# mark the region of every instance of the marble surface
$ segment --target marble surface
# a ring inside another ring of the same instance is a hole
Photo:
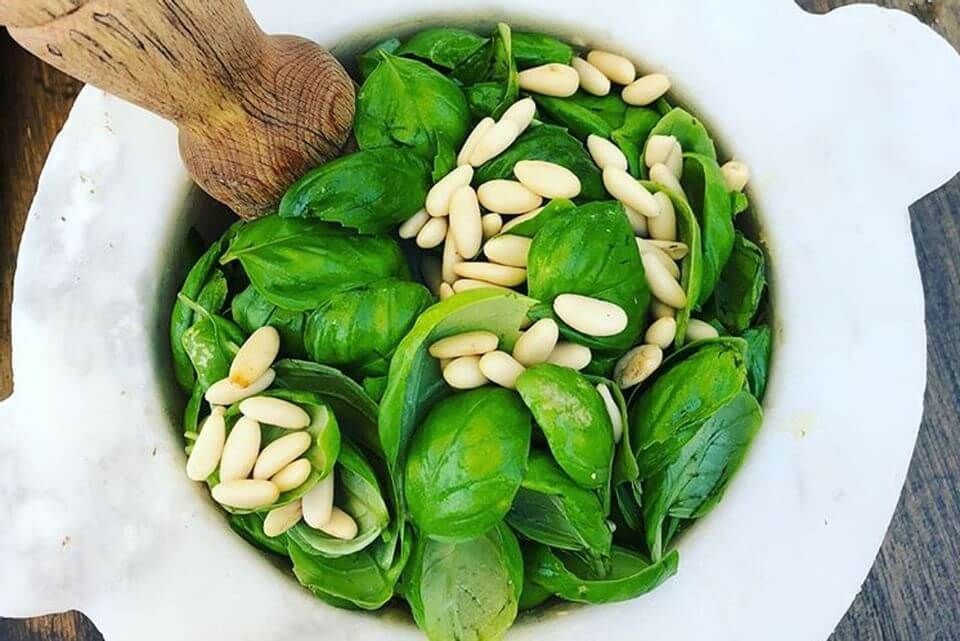
[[[674,79],[677,93],[709,122],[727,148],[754,167],[754,192],[773,257],[773,283],[780,324],[764,431],[723,504],[682,541],[680,575],[652,595],[632,602],[587,608],[559,607],[518,624],[510,638],[585,639],[602,624],[611,638],[713,639],[811,641],[828,637],[865,577],[897,500],[919,423],[925,374],[922,296],[906,207],[960,169],[960,125],[960,84],[941,80],[960,76],[960,57],[931,31],[907,15],[860,5],[815,18],[786,0],[750,0],[722,3],[658,0],[593,4],[556,0],[546,26],[622,51]],[[71,608],[88,612],[109,640],[232,638],[420,638],[410,625],[391,613],[374,616],[334,610],[318,602],[231,533],[203,491],[186,481],[173,417],[179,413],[167,357],[165,318],[175,283],[171,263],[191,221],[182,206],[189,184],[177,158],[175,129],[118,100],[87,88],[51,153],[23,240],[14,297],[15,396],[0,407],[0,513],[9,517],[0,537],[0,615],[23,616]],[[372,34],[380,4],[365,0],[305,6],[292,0],[251,3],[265,30],[299,32],[330,46],[358,33]],[[533,27],[540,2],[516,0],[507,15],[494,3],[452,0],[434,21],[475,14]],[[392,1],[382,25],[410,24],[423,15],[421,2]]]

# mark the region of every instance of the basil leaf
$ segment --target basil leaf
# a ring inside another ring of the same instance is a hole
[[[695,305],[697,308],[710,297],[732,252],[734,240],[734,231],[730,196],[720,168],[716,161],[708,157],[696,154],[686,153],[682,181],[682,185],[689,199],[690,207],[696,215],[701,228],[702,250],[703,255],[699,299]]]
[[[736,232],[731,255],[720,276],[712,298],[712,310],[715,316],[730,333],[740,334],[749,327],[759,308],[766,284],[765,265],[765,258],[761,249],[739,232]]]
[[[772,333],[770,328],[767,324],[746,330],[741,337],[747,342],[747,376],[750,389],[758,399],[763,400],[766,389],[772,349]]]
[[[574,55],[574,51],[571,46],[555,38],[543,34],[526,32],[513,32],[513,51],[518,66],[524,69],[551,63],[557,63],[569,65]]]
[[[228,296],[228,284],[226,278],[221,270],[215,268],[210,278],[204,285],[196,299],[197,304],[204,309],[213,314],[219,313],[222,309]]]
[[[604,138],[610,138],[614,127],[622,121],[622,112],[616,115],[612,123],[601,113],[584,104],[586,94],[577,94],[568,98],[560,98],[537,94],[533,96],[541,114],[553,122],[567,129],[575,136],[581,140],[585,140],[590,135],[597,135]],[[610,103],[616,97],[612,95]]]
[[[533,238],[542,228],[555,219],[564,218],[573,214],[577,208],[570,200],[564,199],[554,199],[549,202],[536,216],[513,226],[507,231],[502,233],[507,234],[521,236],[529,238]]]
[[[197,383],[204,392],[216,382],[228,376],[233,358],[246,338],[243,333],[232,321],[216,315],[209,314],[201,318],[182,335],[181,344],[195,371]]]
[[[436,404],[412,437],[405,470],[406,501],[412,521],[421,533],[434,539],[448,541],[465,541],[481,535],[502,520],[509,510],[522,480],[530,446],[531,423],[529,414],[516,394],[503,388],[485,387],[454,395]],[[482,443],[482,455],[476,448]]]
[[[371,399],[378,401],[382,398],[386,388],[388,380],[387,376],[379,376],[375,377],[364,377],[362,380],[362,386]]]
[[[288,542],[286,533],[276,537],[269,537],[265,535],[263,529],[265,514],[249,513],[247,514],[228,514],[227,519],[228,523],[233,530],[245,540],[261,550],[269,553],[287,557],[287,548]]]
[[[381,42],[365,52],[357,56],[357,61],[362,79],[367,79],[379,65],[383,58],[380,52],[395,53],[401,46],[401,41],[394,37]]]
[[[221,261],[225,264],[238,259],[254,287],[270,302],[291,311],[307,311],[320,306],[334,294],[367,285],[391,277],[408,278],[409,270],[398,244],[388,237],[359,235],[341,227],[316,220],[270,216],[246,224],[237,231]]]
[[[518,609],[522,612],[534,609],[548,601],[554,595],[550,591],[535,583],[531,579],[530,573],[525,566],[524,573],[524,581],[518,605]]]
[[[430,171],[427,164],[411,149],[384,148],[361,151],[331,161],[309,172],[288,189],[280,204],[279,215],[285,218],[310,218],[339,223],[365,233],[384,232],[409,218],[423,206],[430,184]],[[438,146],[434,145],[432,153],[437,153]]]
[[[683,152],[699,154],[716,161],[717,155],[715,144],[704,125],[695,117],[688,112],[680,108],[674,108],[661,119],[651,133],[653,135],[674,136],[680,144]]]
[[[298,358],[306,356],[303,334],[307,316],[305,312],[295,312],[281,308],[271,303],[251,285],[235,296],[231,304],[231,317],[248,335],[262,327],[271,326],[279,331],[281,342],[281,353]]]
[[[486,44],[490,40],[465,29],[442,27],[423,30],[417,33],[395,51],[395,55],[420,58],[440,67],[451,69],[455,68]]]
[[[519,76],[513,55],[512,34],[509,26],[502,23],[497,26],[493,37],[487,47],[479,51],[454,72],[455,77],[459,72],[461,81],[468,80],[465,90],[472,114],[477,118],[488,117],[499,118],[519,97]]]
[[[632,107],[625,112],[623,124],[611,132],[610,136],[627,157],[630,172],[635,177],[639,178],[647,172],[643,159],[643,150],[646,142],[660,118],[659,114],[651,109]]]

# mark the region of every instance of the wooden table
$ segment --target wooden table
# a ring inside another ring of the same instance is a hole
[[[860,595],[834,635],[833,641],[952,641],[960,636],[960,407],[960,176],[911,208],[913,230],[926,293],[929,339],[928,359],[930,368],[924,419],[911,469],[898,509],[879,556]],[[0,399],[13,388],[9,366],[9,311],[16,251],[28,208],[50,144],[62,125],[80,85],[37,61],[14,45],[5,32],[0,33],[0,203],[4,213],[0,215]],[[90,641],[102,639],[92,623],[76,612],[22,621],[0,619],[0,641]],[[960,0],[882,0],[877,4],[909,10],[944,35],[960,48]],[[797,0],[801,6],[819,13],[852,1],[848,0]]]

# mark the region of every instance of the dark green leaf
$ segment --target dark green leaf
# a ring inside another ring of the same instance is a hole
[[[303,334],[307,316],[306,312],[294,312],[278,307],[267,300],[251,285],[234,297],[231,303],[231,314],[234,321],[248,334],[252,334],[256,329],[267,326],[271,326],[278,330],[281,340],[281,353],[293,357],[306,357]]]
[[[410,56],[422,59],[430,62],[437,66],[449,69],[455,68],[486,44],[490,40],[464,29],[445,27],[438,27],[424,30],[413,35],[407,42],[391,53],[401,56]]]
[[[622,123],[623,112],[617,113],[611,110],[601,111],[600,108],[607,105],[594,98],[585,94],[576,94],[568,98],[552,97],[538,94],[533,95],[541,114],[553,122],[569,130],[575,136],[584,142],[589,135],[597,135],[604,138],[610,138],[613,129]],[[608,102],[615,105],[620,99],[611,95]],[[620,101],[625,110],[626,105]]]
[[[743,333],[742,337],[747,343],[747,374],[750,390],[758,399],[763,400],[767,385],[769,367],[772,349],[772,334],[769,325],[763,325],[749,329]]]
[[[733,334],[740,334],[749,327],[759,308],[766,283],[764,254],[760,248],[740,233],[736,232],[731,255],[722,272],[712,298],[712,310],[716,318]]]
[[[638,178],[645,173],[645,166],[643,160],[643,150],[646,142],[654,128],[660,119],[660,115],[651,109],[634,107],[629,107],[625,114],[623,124],[611,132],[611,137],[627,157],[630,171],[633,176]]]
[[[526,32],[513,32],[513,52],[518,66],[524,69],[551,63],[570,64],[574,54],[573,47],[555,38],[543,34]]]
[[[569,200],[565,199],[554,199],[541,209],[541,211],[533,218],[519,223],[503,233],[507,234],[527,237],[532,238],[547,224],[557,218],[562,218],[569,215],[573,215],[577,207]]]
[[[701,283],[697,307],[709,298],[731,254],[734,241],[734,231],[730,196],[720,168],[716,161],[708,157],[696,154],[686,153],[685,158],[682,185],[689,199],[690,206],[700,224],[703,256],[701,274]]]
[[[196,301],[198,305],[213,315],[220,312],[225,304],[228,296],[228,283],[226,278],[221,270],[215,269],[209,279],[205,284],[199,294]]]
[[[371,399],[379,402],[385,392],[388,381],[388,376],[378,376],[376,377],[366,377],[362,379],[362,386]]]
[[[363,80],[367,79],[379,65],[383,58],[380,52],[393,53],[401,47],[401,41],[395,37],[386,40],[376,45],[369,50],[357,56],[357,63]]]

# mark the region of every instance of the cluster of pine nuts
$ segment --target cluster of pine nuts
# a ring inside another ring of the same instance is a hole
[[[257,330],[247,339],[232,361],[229,376],[211,386],[204,396],[211,406],[211,413],[204,421],[190,449],[186,467],[188,477],[193,481],[204,482],[219,469],[219,481],[211,490],[212,497],[220,504],[238,510],[262,510],[277,502],[281,494],[297,489],[307,481],[312,471],[312,462],[302,457],[312,446],[312,436],[305,430],[312,420],[307,412],[297,405],[283,399],[258,395],[271,385],[276,375],[272,367],[280,348],[280,336],[275,328],[267,326]],[[332,471],[300,499],[268,511],[263,524],[265,536],[278,537],[302,520],[309,526],[336,538],[350,540],[357,535],[358,528],[354,518],[334,505],[334,475]],[[290,431],[261,449],[261,428],[265,424]],[[227,436],[225,406],[237,402],[241,414]]]

